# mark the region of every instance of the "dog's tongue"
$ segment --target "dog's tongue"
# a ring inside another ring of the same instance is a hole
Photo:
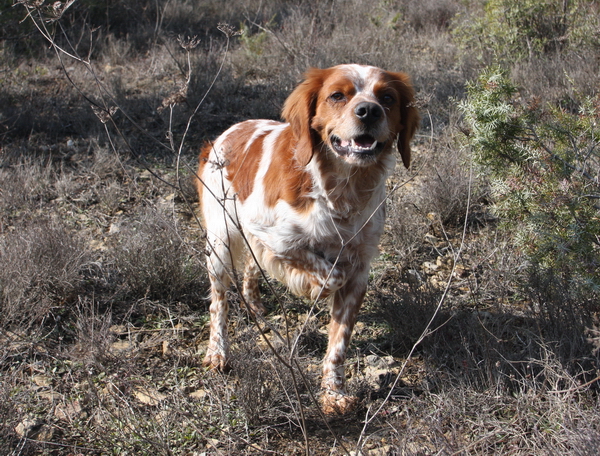
[[[368,149],[372,148],[375,141],[374,138],[368,135],[363,135],[354,139],[354,146],[359,148]]]

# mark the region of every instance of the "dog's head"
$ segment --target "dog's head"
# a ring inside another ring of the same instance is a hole
[[[294,90],[285,103],[282,115],[291,126],[297,141],[296,156],[299,162],[304,165],[308,164],[314,154],[323,144],[349,165],[365,167],[375,163],[383,152],[390,152],[395,139],[404,164],[408,168],[411,158],[410,142],[420,121],[418,111],[414,106],[414,91],[406,74],[386,71],[375,67],[350,64],[324,69],[311,69],[306,73],[304,81]]]

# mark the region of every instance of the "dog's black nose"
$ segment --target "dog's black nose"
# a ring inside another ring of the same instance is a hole
[[[370,102],[361,102],[355,107],[354,112],[357,118],[362,122],[367,125],[372,124],[377,121],[384,115],[382,107],[379,104]]]

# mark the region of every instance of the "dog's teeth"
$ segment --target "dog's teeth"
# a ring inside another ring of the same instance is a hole
[[[379,142],[375,141],[368,147],[365,147],[357,144],[353,138],[351,141],[351,146],[353,149],[368,150],[374,150],[376,147],[378,143]]]

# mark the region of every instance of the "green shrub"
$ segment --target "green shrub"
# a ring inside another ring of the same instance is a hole
[[[478,57],[486,61],[512,62],[536,57],[540,55],[566,50],[574,52],[591,47],[597,49],[600,43],[597,32],[598,20],[597,3],[589,0],[489,0],[485,5],[482,14],[467,17],[455,28],[455,36],[463,47],[477,51]]]
[[[475,161],[489,177],[495,202],[494,209],[505,227],[511,231],[520,247],[528,254],[533,265],[556,274],[570,282],[585,286],[586,291],[600,287],[600,186],[598,179],[600,172],[600,131],[597,124],[600,119],[600,98],[586,98],[580,101],[578,111],[570,112],[556,105],[543,106],[534,99],[525,101],[503,72],[496,67],[484,71],[477,81],[467,85],[468,97],[459,105],[471,131],[467,138]]]

